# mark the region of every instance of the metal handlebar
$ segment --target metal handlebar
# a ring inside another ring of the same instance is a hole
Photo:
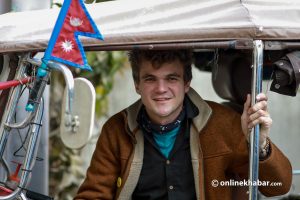
[[[65,126],[70,127],[70,128],[72,131],[76,129],[76,126],[78,126],[78,117],[74,115],[73,114],[73,107],[72,109],[74,94],[74,81],[73,76],[70,70],[64,65],[63,64],[49,61],[47,64],[47,66],[51,69],[57,70],[61,72],[62,72],[63,75],[66,83],[67,89],[67,94],[66,99],[67,97],[65,112]],[[39,67],[42,63],[41,61],[34,59],[27,59],[27,61],[33,64],[39,65]]]
[[[0,196],[0,200],[5,200],[14,199],[18,197],[22,199],[27,199],[22,192],[22,188],[25,188],[30,178],[30,174],[34,164],[38,147],[40,122],[42,117],[42,112],[41,103],[43,103],[42,96],[47,83],[50,78],[50,72],[52,69],[57,70],[63,73],[67,87],[67,99],[65,112],[66,122],[65,126],[73,128],[77,126],[76,120],[78,117],[72,115],[72,108],[74,92],[74,80],[71,71],[64,65],[50,61],[46,66],[50,69],[44,77],[38,77],[34,80],[34,84],[29,96],[30,98],[29,102],[34,108],[21,123],[12,123],[14,114],[16,110],[16,106],[23,86],[18,86],[12,90],[11,90],[6,112],[3,115],[3,122],[0,127],[0,163],[4,163],[4,168],[7,172],[9,174],[3,155],[8,138],[9,132],[12,129],[19,129],[30,125],[30,137],[23,166],[19,184],[9,195],[4,196]],[[28,67],[28,62],[36,66],[40,66],[42,62],[35,59],[29,58],[29,53],[20,59],[19,64],[15,78],[19,79],[23,77],[25,72]]]
[[[74,83],[73,76],[71,72],[65,65],[59,63],[51,62],[51,61],[46,65],[51,69],[52,69],[60,71],[64,76],[67,88],[67,97],[65,113],[66,122],[65,126],[75,126],[77,125],[76,121],[78,120],[76,115],[73,117],[72,107],[73,103],[74,91]],[[40,78],[36,80],[32,90],[35,94],[30,96],[34,96],[31,101],[34,105],[38,103],[42,96],[45,87],[47,82],[48,82],[50,74],[49,73],[44,77]],[[33,110],[22,122],[18,123],[5,123],[5,127],[9,129],[13,128],[16,129],[22,129],[29,125],[31,120],[33,119],[36,114],[37,109],[33,109]],[[39,66],[43,63],[39,60],[31,58],[26,58],[26,61],[34,65]]]
[[[72,105],[74,93],[73,91],[74,89],[74,81],[73,76],[70,70],[64,65],[63,64],[50,61],[47,64],[47,66],[51,69],[57,70],[61,72],[62,72],[63,75],[67,86],[69,96],[68,99],[66,106],[66,112],[71,113],[72,113]],[[27,58],[27,62],[28,62],[34,65],[41,66],[42,62],[39,60],[32,58]]]
[[[70,70],[64,65],[58,63],[50,62],[49,62],[48,66],[52,69],[54,69],[60,71],[64,75],[65,83],[66,81],[67,91],[67,100],[68,98],[66,105],[66,112],[69,114],[73,114],[73,107],[72,109],[74,94],[74,81],[73,76]]]
[[[0,160],[1,158],[2,160],[4,151],[8,137],[8,133],[9,129],[5,124],[6,124],[12,121],[15,111],[18,100],[18,98],[21,92],[21,86],[17,86],[19,87],[14,88],[14,90],[11,90],[9,96],[8,103],[6,107],[8,112],[4,112],[2,119],[4,123],[1,123],[0,128]],[[22,77],[25,72],[27,68],[26,64],[23,59],[22,61],[20,58],[18,66],[20,66],[17,70],[15,77],[17,79],[23,78]]]
[[[13,90],[10,91],[10,94],[8,102],[7,109],[8,111],[3,114],[3,119],[5,123],[1,123],[0,128],[0,157],[1,161],[5,164],[5,160],[3,159],[3,155],[8,138],[9,130],[5,125],[7,123],[11,122],[13,118],[15,111],[19,95],[20,95],[22,87],[20,85]],[[20,66],[17,70],[16,75],[16,79],[20,79],[23,75],[27,68],[27,66],[23,59],[20,59],[19,62],[18,66]],[[13,199],[21,192],[21,188],[16,188],[11,194],[4,196],[0,196],[0,200],[4,200]],[[25,55],[25,57],[27,56],[29,55]],[[7,173],[9,173],[8,170]]]

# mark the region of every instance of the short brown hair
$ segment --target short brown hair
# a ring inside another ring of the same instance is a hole
[[[144,61],[150,61],[152,65],[156,68],[160,68],[162,64],[178,60],[179,61],[183,64],[184,68],[184,81],[187,82],[191,81],[192,77],[192,72],[191,68],[192,60],[192,54],[191,50],[184,49],[182,50],[143,50],[135,49],[128,52],[129,61],[131,65],[134,82],[138,83],[139,81],[139,75],[141,63]]]

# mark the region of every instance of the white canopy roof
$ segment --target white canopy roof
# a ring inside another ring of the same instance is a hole
[[[129,0],[110,1],[109,2],[87,5],[87,8],[104,37],[104,41],[99,41],[95,39],[81,38],[85,47],[96,48],[99,50],[107,48],[117,50],[126,47],[132,48],[136,45],[153,44],[179,43],[211,41],[240,40],[251,40],[255,39],[270,40],[300,40],[300,0],[212,0],[153,0],[149,1]],[[43,51],[46,47],[60,9],[50,9],[46,10],[31,11],[16,13],[11,13],[0,15],[0,52],[33,51]]]

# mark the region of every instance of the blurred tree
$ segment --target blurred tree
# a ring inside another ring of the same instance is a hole
[[[51,117],[50,126],[51,131],[50,144],[50,193],[55,199],[66,200],[73,199],[81,182],[85,175],[85,172],[82,168],[82,161],[80,157],[81,150],[75,150],[67,148],[64,146],[60,138],[59,128],[61,113],[61,92],[64,88],[64,79],[60,73],[54,72],[52,75],[50,108],[51,106],[50,119]],[[125,52],[87,52],[86,54],[89,65],[93,68],[93,72],[83,71],[79,69],[72,69],[74,78],[77,77],[84,77],[91,81],[95,88],[96,94],[96,105],[95,109],[96,117],[96,124],[100,117],[106,115],[108,108],[108,101],[107,96],[111,91],[113,87],[115,73],[125,66],[126,60]],[[85,0],[86,4],[93,3],[103,2],[107,0]],[[55,2],[55,6],[61,7],[63,5],[59,2]]]
[[[91,81],[95,87],[96,93],[96,117],[98,118],[106,114],[107,110],[107,96],[113,88],[114,76],[117,71],[123,66],[126,61],[126,56],[124,52],[87,52],[87,58],[91,66],[94,66],[93,72],[84,71],[80,71],[76,76],[84,77]]]
[[[51,81],[50,120],[50,127],[51,131],[50,138],[50,194],[56,198],[54,199],[67,200],[73,198],[81,182],[85,175],[85,171],[81,168],[82,162],[80,156],[82,150],[75,150],[66,148],[63,144],[60,138],[60,134],[59,129],[61,112],[61,94],[64,87],[64,79],[60,73],[54,72],[52,74]],[[95,88],[96,94],[96,106],[95,110],[96,116],[96,124],[100,117],[106,115],[108,108],[108,100],[107,98],[113,87],[114,80],[114,76],[122,67],[126,65],[126,57],[125,52],[118,51],[108,52],[102,51],[104,52],[87,52],[86,54],[88,62],[93,69],[93,71],[91,72],[78,69],[72,69],[73,75],[75,77],[84,77],[91,81]]]

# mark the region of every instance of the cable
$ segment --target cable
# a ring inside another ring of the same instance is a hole
[[[20,155],[18,154],[21,149],[24,149],[26,153],[27,150],[25,146],[25,143],[28,137],[29,132],[30,128],[28,128],[24,141],[21,135],[21,133],[19,129],[17,129],[18,134],[21,142],[21,146],[12,154],[16,157],[24,157],[24,155]],[[26,85],[22,90],[19,96],[17,103],[18,105],[20,97],[22,96],[24,92],[27,87]],[[17,113],[15,112],[14,118],[15,122],[17,121],[16,118]]]
[[[25,145],[28,138],[31,127],[33,123],[31,123],[28,129],[25,137],[24,140],[23,140],[20,132],[18,128],[17,131],[21,141],[21,146],[12,154],[16,157],[26,157],[23,155],[18,154],[21,149],[24,149],[26,153],[27,150],[26,145]],[[40,122],[39,121],[40,126],[39,126],[37,131],[39,135],[40,128],[42,125],[42,121],[44,113],[44,100],[42,96],[42,110]],[[28,88],[30,93],[30,88],[29,90],[28,86],[25,86],[21,93],[19,97],[21,97],[26,88]],[[42,161],[45,159],[38,157],[36,157],[36,161]],[[15,114],[15,123],[16,121],[16,112]]]
[[[39,133],[40,129],[40,128],[42,125],[42,121],[44,113],[44,100],[43,96],[41,100],[42,102],[42,109],[41,118],[39,124],[41,124],[38,128],[37,132]],[[36,159],[38,161],[43,161],[44,159],[37,156]]]

